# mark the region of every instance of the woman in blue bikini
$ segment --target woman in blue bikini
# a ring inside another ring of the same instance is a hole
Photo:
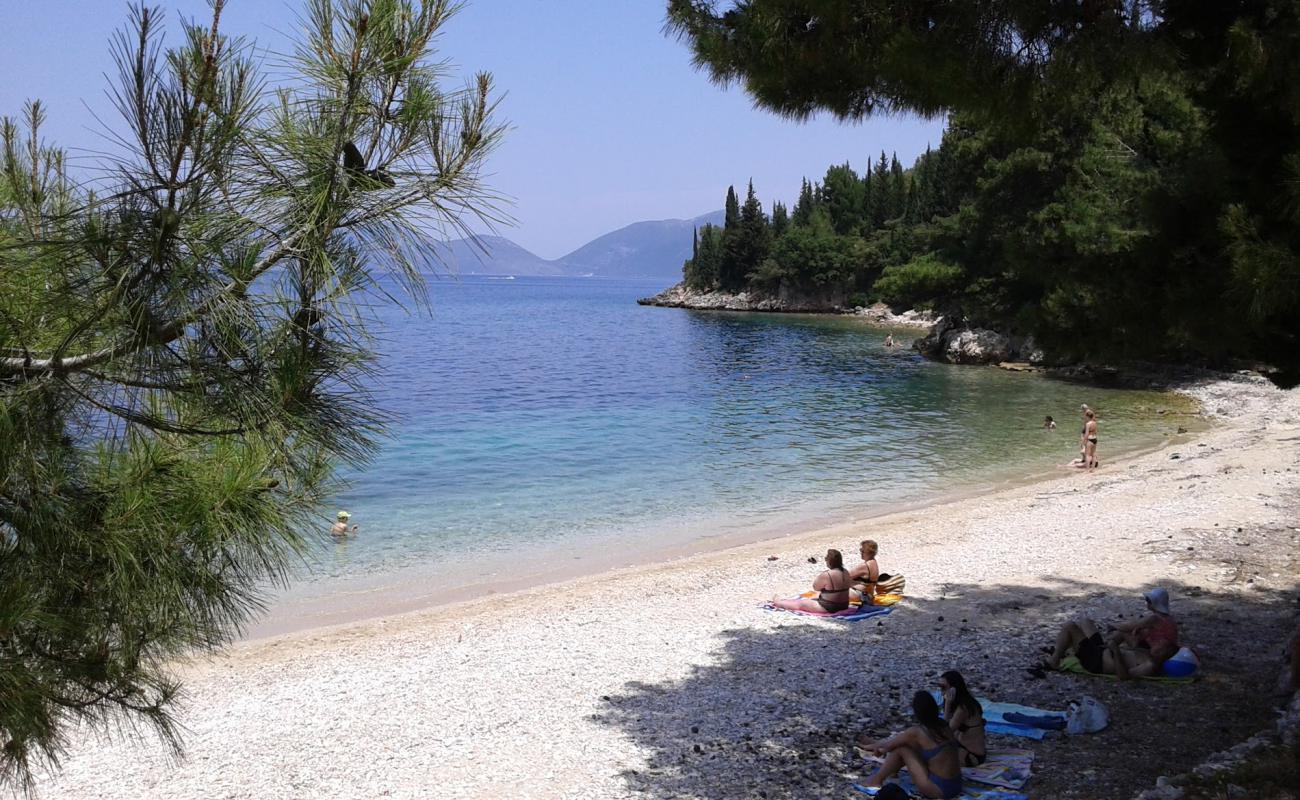
[[[861,747],[878,755],[886,755],[884,764],[862,785],[869,788],[879,788],[903,767],[907,768],[918,791],[926,797],[948,800],[959,795],[962,790],[958,743],[949,727],[941,717],[937,703],[929,692],[919,691],[914,695],[912,706],[917,725],[884,740],[860,743]]]

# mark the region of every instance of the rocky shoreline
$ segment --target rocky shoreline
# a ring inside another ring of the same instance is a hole
[[[1047,352],[1030,336],[1016,336],[922,310],[912,309],[897,311],[880,302],[867,306],[849,306],[842,292],[813,295],[783,291],[776,295],[762,295],[748,292],[698,291],[679,283],[652,296],[638,299],[640,305],[698,310],[825,314],[855,316],[881,328],[911,328],[925,333],[912,342],[912,347],[928,359],[945,363],[995,366],[1013,371],[1046,372],[1061,378],[1133,388],[1157,388],[1176,387],[1191,381],[1211,380],[1222,373],[1203,368],[1163,363],[1131,362],[1119,366],[1061,361]],[[1252,370],[1242,370],[1244,374],[1259,374]]]
[[[749,292],[699,291],[680,283],[657,294],[637,301],[641,305],[702,310],[718,310],[775,313],[814,313],[858,316],[880,327],[923,329],[927,335],[914,341],[914,347],[924,355],[935,360],[958,364],[999,364],[1014,368],[1037,368],[1048,364],[1047,355],[1028,337],[1015,337],[984,328],[973,328],[929,311],[912,309],[897,312],[882,302],[867,306],[849,306],[842,292],[829,292],[821,295],[793,292],[783,289],[777,295],[763,295]]]

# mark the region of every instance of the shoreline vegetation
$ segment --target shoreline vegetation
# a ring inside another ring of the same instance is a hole
[[[177,765],[157,742],[79,735],[59,774],[42,781],[45,796],[200,798],[217,789],[238,796],[371,796],[418,797],[439,786],[443,796],[611,797],[842,797],[866,772],[850,743],[861,730],[902,725],[908,697],[943,669],[960,668],[980,695],[1053,709],[1090,694],[1111,708],[1112,727],[1100,734],[1030,743],[1036,754],[1030,797],[1126,797],[1268,727],[1276,704],[1269,691],[1280,665],[1281,642],[1295,623],[1294,593],[1300,547],[1300,448],[1300,393],[1236,375],[1183,387],[1218,424],[1188,442],[1107,464],[1105,468],[765,542],[365,622],[238,644],[220,655],[178,666],[187,689],[187,758]],[[1024,672],[1061,622],[1084,613],[1109,621],[1141,611],[1140,590],[1168,586],[1187,638],[1203,659],[1204,679],[1185,687],[1119,684],[1060,674],[1036,681]],[[803,590],[819,568],[806,560],[831,545],[850,552],[863,537],[881,542],[881,568],[908,576],[908,599],[881,623],[854,625],[763,612],[759,601]],[[290,760],[264,758],[272,741]]]
[[[1290,381],[1298,365],[1300,229],[1296,224],[1299,119],[1285,93],[1281,65],[1297,63],[1300,17],[1287,3],[1232,5],[1211,16],[1173,7],[1083,9],[1076,4],[943,4],[861,25],[857,3],[833,0],[814,17],[790,13],[781,0],[718,4],[669,0],[669,28],[690,46],[695,63],[719,85],[742,84],[757,107],[799,120],[824,112],[849,122],[901,111],[947,116],[942,140],[906,165],[884,150],[854,167],[846,160],[804,180],[797,197],[761,200],[753,182],[727,187],[723,225],[700,226],[682,278],[692,289],[839,297],[850,307],[883,301],[897,308],[931,308],[961,327],[982,328],[1033,341],[1059,363],[1137,361],[1256,366]]]
[[[911,308],[897,312],[884,302],[856,305],[841,292],[813,293],[809,294],[782,289],[774,294],[755,289],[734,292],[694,287],[684,280],[654,295],[638,299],[638,305],[708,311],[823,314],[860,317],[870,324],[883,328],[906,328],[925,332],[911,344],[921,354],[934,360],[954,364],[985,364],[1018,371],[1048,371],[1064,377],[1144,387],[1174,385],[1202,372],[1196,368],[1167,364],[1138,364],[1125,369],[1085,363],[1055,363],[1030,336],[1019,337],[972,325],[924,308]]]

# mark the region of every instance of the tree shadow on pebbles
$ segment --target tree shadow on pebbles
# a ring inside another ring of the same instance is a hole
[[[1057,733],[1040,742],[993,735],[992,745],[1030,747],[1036,751],[1035,774],[1027,789],[1033,798],[1126,797],[1153,784],[1157,776],[1187,771],[1208,755],[1238,742],[1270,724],[1277,701],[1272,695],[1282,642],[1297,608],[1291,594],[1276,590],[1210,591],[1198,586],[1166,582],[1186,641],[1201,655],[1203,678],[1190,686],[1115,681],[1059,674],[1036,680],[1024,669],[1039,659],[1062,622],[1085,614],[1101,622],[1130,620],[1144,612],[1140,596],[1129,588],[1047,579],[1052,588],[947,584],[941,600],[909,600],[884,619],[845,623],[773,615],[754,627],[724,631],[712,664],[696,667],[684,680],[658,684],[630,683],[624,692],[610,697],[595,718],[631,739],[644,758],[644,767],[622,774],[630,794],[651,798],[842,798],[850,795],[849,784],[867,774],[851,743],[864,729],[885,733],[906,725],[914,691],[934,688],[941,671],[959,668],[979,695],[1058,710],[1085,693],[1103,701],[1112,712],[1112,726],[1098,734],[1070,737]]]

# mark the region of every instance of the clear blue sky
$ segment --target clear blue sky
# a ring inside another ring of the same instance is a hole
[[[763,201],[794,200],[802,176],[821,177],[828,165],[848,161],[861,172],[869,155],[894,151],[906,165],[941,137],[943,121],[895,117],[849,126],[827,118],[797,124],[756,109],[740,88],[719,89],[692,67],[686,46],[662,33],[665,3],[660,0],[473,0],[446,28],[440,49],[462,72],[491,71],[505,96],[500,115],[514,128],[490,164],[493,186],[513,198],[517,227],[500,232],[543,257],[555,258],[610,230],[641,220],[690,217],[720,208],[729,183],[740,189],[751,176]],[[91,110],[114,127],[121,127],[105,95],[107,74],[115,72],[108,51],[109,35],[126,21],[126,3],[115,0],[2,0],[4,22],[0,34],[0,114],[17,114],[25,98],[41,98],[50,108],[49,139],[68,148],[107,149]],[[295,0],[230,0],[223,24],[226,33],[247,35],[269,50],[286,52],[286,36],[295,29]],[[177,15],[207,16],[204,0],[161,0],[169,15],[168,41],[178,42]]]

